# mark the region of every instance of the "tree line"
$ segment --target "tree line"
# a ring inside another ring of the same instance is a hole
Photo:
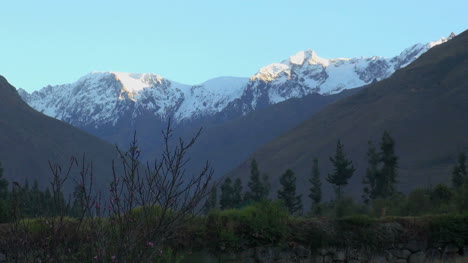
[[[27,179],[22,185],[17,182],[12,183],[10,188],[7,180],[3,178],[3,170],[0,162],[0,222],[12,221],[14,217],[36,217],[57,215],[65,211],[67,216],[78,217],[83,209],[81,193],[78,185],[72,196],[66,198],[62,191],[51,191],[48,187],[41,190],[36,180],[30,185]],[[395,141],[386,130],[382,135],[378,149],[373,141],[368,141],[367,160],[367,168],[362,181],[363,185],[362,200],[366,206],[378,204],[383,207],[381,213],[385,214],[391,199],[401,199],[402,194],[397,191],[396,186],[398,175],[398,163],[399,159],[395,152]],[[309,184],[308,197],[312,201],[309,210],[312,215],[322,215],[324,209],[333,210],[337,217],[343,216],[350,200],[343,195],[344,189],[355,172],[352,161],[347,158],[342,142],[338,139],[334,156],[328,157],[334,169],[325,176],[326,182],[333,186],[335,194],[333,202],[327,204],[322,201],[322,183],[319,166],[319,159],[313,158],[311,166],[311,172],[308,179]],[[227,177],[220,186],[213,185],[203,207],[205,214],[217,207],[222,210],[240,208],[250,204],[268,200],[272,197],[268,174],[260,172],[257,161],[253,159],[250,165],[250,175],[245,192],[240,177],[233,180]],[[430,190],[416,190],[408,196],[421,203],[424,198],[435,205],[447,204],[457,198],[461,206],[468,208],[468,174],[466,164],[466,157],[465,153],[460,153],[452,172],[452,187],[441,184]],[[280,187],[276,194],[276,198],[282,202],[291,215],[303,215],[303,196],[297,193],[296,186],[296,175],[291,169],[287,169],[281,176],[279,181]],[[413,205],[416,210],[420,208]]]
[[[64,195],[63,191],[54,191],[47,187],[41,190],[37,180],[33,180],[32,187],[27,179],[21,184],[17,182],[13,182],[9,190],[9,183],[3,176],[3,169],[0,162],[0,223],[12,221],[18,218],[33,218],[47,216],[57,216],[65,211],[67,216],[74,217],[78,217],[82,208],[79,200],[79,192],[77,187],[72,197],[66,198]]]
[[[362,181],[363,186],[362,199],[365,206],[381,204],[380,213],[385,216],[388,204],[384,201],[401,198],[403,194],[397,191],[396,187],[398,176],[398,169],[399,159],[395,151],[395,141],[388,132],[384,130],[378,148],[373,141],[368,141],[367,160],[367,168]],[[266,173],[261,176],[257,161],[253,159],[250,165],[250,176],[247,185],[248,189],[244,192],[241,179],[237,177],[234,181],[230,178],[226,178],[220,186],[221,192],[218,196],[218,190],[216,184],[212,188],[211,193],[205,204],[204,209],[206,213],[216,208],[223,210],[243,207],[252,203],[268,200],[270,196],[270,188],[269,177]],[[334,156],[328,157],[333,169],[325,178],[327,183],[333,186],[335,197],[331,205],[336,217],[343,216],[350,200],[343,195],[344,189],[356,170],[351,160],[346,157],[344,146],[339,139],[337,142]],[[465,196],[459,192],[468,187],[468,175],[466,167],[466,156],[461,152],[452,173],[452,189],[442,184],[438,185],[425,194],[434,204],[442,202],[448,203],[455,194]],[[277,197],[292,215],[303,215],[303,204],[302,195],[296,192],[296,175],[291,169],[287,169],[279,178],[280,188],[277,192]],[[324,208],[330,209],[330,204],[326,205],[322,202],[322,184],[319,167],[319,159],[313,158],[311,168],[311,173],[308,179],[310,185],[308,196],[311,200],[310,214],[315,215],[321,215]],[[418,190],[408,196],[418,195]]]

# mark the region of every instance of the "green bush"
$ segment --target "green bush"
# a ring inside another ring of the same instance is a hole
[[[376,216],[374,217],[396,216],[400,216],[403,214],[404,206],[406,203],[406,199],[404,195],[400,194],[397,194],[387,199],[377,199],[372,202],[371,215]]]
[[[414,216],[430,214],[433,208],[433,205],[431,199],[431,193],[429,190],[423,189],[417,189],[415,190],[409,194],[405,208],[405,215]]]
[[[345,217],[349,217],[361,215],[365,214],[367,209],[364,205],[354,201],[352,197],[346,197],[341,200],[340,205],[341,212],[344,218]]]
[[[464,183],[457,192],[455,196],[455,201],[457,208],[458,211],[462,213],[467,213],[468,211],[468,183]]]
[[[468,215],[453,215],[448,215],[432,216],[430,220],[430,231],[431,243],[441,245],[450,244],[456,244],[461,248],[464,244],[468,244]]]
[[[252,245],[278,244],[286,237],[288,228],[287,225],[289,219],[287,211],[278,202],[262,201],[264,202],[255,203],[241,209],[233,209],[213,212],[208,216],[207,223],[207,230],[212,233],[215,238],[232,248],[240,248],[244,243]]]
[[[432,190],[430,194],[430,198],[433,203],[438,206],[445,204],[447,204],[452,200],[453,196],[453,193],[451,189],[447,186],[443,184],[438,184]]]

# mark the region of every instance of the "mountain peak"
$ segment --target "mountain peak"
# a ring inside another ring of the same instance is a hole
[[[330,60],[319,57],[315,51],[313,50],[307,49],[309,50],[300,51],[294,55],[289,57],[289,61],[283,61],[282,63],[286,64],[295,65],[302,65],[307,62],[307,63],[311,65],[316,64],[320,64],[326,67],[329,63],[329,61]]]
[[[331,62],[327,59],[323,58],[319,56],[318,56],[316,52],[312,50],[308,50],[308,63],[311,65],[315,65],[319,64],[325,67],[329,65],[330,63]]]
[[[209,80],[197,85],[188,85],[174,82],[155,74],[145,73],[140,74],[121,72],[93,72],[71,84],[46,87],[30,96],[24,92],[20,94],[27,103],[36,109],[48,115],[76,125],[97,127],[110,122],[113,126],[119,119],[136,119],[140,116],[171,116],[176,121],[210,116],[222,112],[235,112],[231,114],[246,114],[253,110],[293,98],[299,98],[315,92],[324,95],[336,94],[346,89],[359,87],[388,77],[395,71],[407,65],[433,46],[446,42],[445,38],[430,44],[418,44],[409,48],[394,58],[385,58],[381,57],[344,59],[328,59],[320,57],[314,50],[303,50],[279,63],[274,63],[261,68],[257,73],[250,78],[221,77]]]
[[[132,93],[137,93],[156,84],[162,84],[163,79],[160,75],[148,73],[138,73],[116,72],[113,71],[109,72],[104,72],[94,71],[82,77],[78,81],[78,83],[88,82],[98,84],[100,81],[107,80],[110,78],[114,79],[120,82],[123,90]]]
[[[124,90],[134,93],[150,87],[157,83],[160,84],[162,83],[163,79],[161,76],[155,74],[145,73],[141,74],[135,73],[113,72],[109,72],[115,76],[115,79],[121,82]]]
[[[442,37],[438,40],[436,41],[432,41],[427,44],[428,47],[431,48],[435,46],[446,42],[450,40],[456,36],[457,35],[453,32],[451,32],[451,34],[447,37]]]

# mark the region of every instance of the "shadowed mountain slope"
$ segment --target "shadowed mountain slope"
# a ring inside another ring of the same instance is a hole
[[[257,151],[252,156],[256,158],[262,171],[269,173],[272,186],[272,193],[275,197],[279,184],[279,176],[288,168],[293,169],[298,177],[298,189],[305,194],[309,186],[307,180],[311,172],[312,158],[318,157],[326,198],[331,196],[331,188],[324,178],[332,169],[329,159],[334,153],[337,140],[341,139],[344,144],[347,156],[352,159],[357,169],[347,189],[355,197],[360,196],[362,179],[365,174],[367,143],[370,139],[378,143],[384,130],[388,130],[396,142],[396,151],[400,159],[399,179],[399,189],[405,191],[442,182],[448,183],[450,179],[450,171],[458,152],[468,151],[468,33],[466,31],[450,41],[431,49],[410,65],[396,72],[389,78],[365,87],[355,94],[330,105],[304,122],[293,130],[276,139]],[[248,177],[250,159],[231,172],[230,176]]]
[[[81,157],[83,153],[87,153],[87,160],[93,160],[96,180],[97,185],[101,185],[111,176],[111,162],[113,158],[117,157],[115,147],[106,142],[63,122],[39,113],[26,104],[20,97],[14,87],[10,85],[4,77],[0,76],[0,161],[4,169],[4,175],[8,180],[22,183],[26,178],[31,182],[36,178],[41,186],[49,185],[52,178],[48,162],[59,163],[67,168],[71,156]]]
[[[192,150],[192,159],[193,163],[198,164],[203,163],[206,159],[210,161],[215,169],[217,176],[222,176],[229,172],[232,168],[238,166],[256,150],[277,137],[285,133],[312,116],[328,105],[340,99],[355,93],[360,89],[355,87],[355,89],[347,90],[332,95],[310,94],[304,97],[290,99],[232,120],[218,124],[207,123],[203,127],[203,131],[199,140]],[[189,137],[188,133],[185,137]]]

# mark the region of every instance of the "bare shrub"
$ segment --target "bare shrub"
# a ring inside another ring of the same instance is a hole
[[[140,151],[135,134],[128,150],[124,152],[117,146],[118,158],[112,162],[112,177],[108,191],[102,193],[100,189],[95,189],[95,176],[93,172],[93,163],[87,160],[85,153],[80,160],[72,157],[67,168],[62,170],[61,165],[49,163],[53,178],[51,183],[54,212],[32,219],[25,219],[20,213],[20,195],[17,196],[17,205],[13,211],[14,220],[7,229],[8,238],[2,246],[6,247],[8,259],[18,262],[46,261],[51,262],[155,262],[174,261],[173,252],[167,245],[183,227],[201,211],[201,203],[209,193],[210,184],[214,172],[207,161],[199,173],[185,170],[188,159],[187,154],[198,138],[202,129],[187,142],[180,138],[172,145],[173,132],[170,121],[162,133],[164,144],[160,158],[145,163],[140,160]],[[63,198],[64,185],[71,177],[75,186],[73,197],[70,195],[67,202]],[[78,172],[76,176],[71,175],[77,168]]]

